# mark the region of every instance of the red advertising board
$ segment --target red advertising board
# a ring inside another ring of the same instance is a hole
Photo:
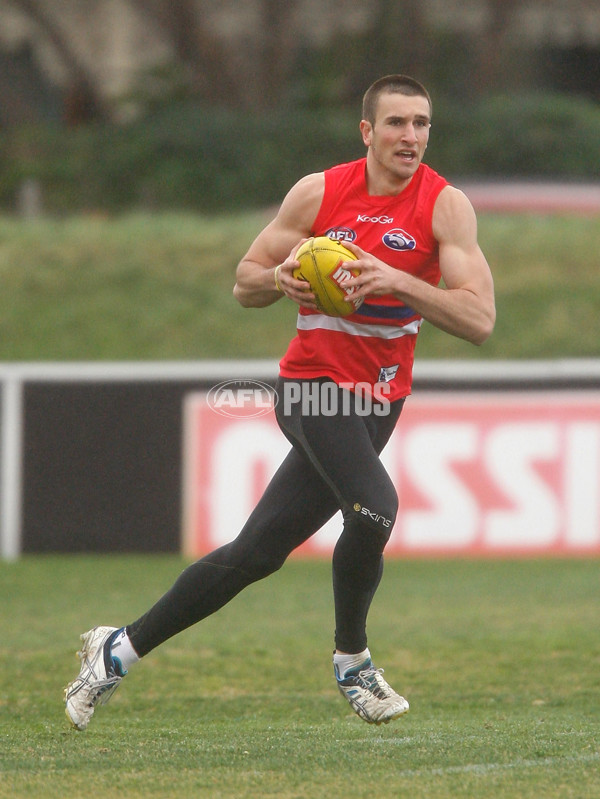
[[[600,393],[547,392],[441,393],[409,397],[395,433],[381,456],[399,493],[400,511],[386,551],[388,556],[459,555],[506,556],[548,554],[565,555],[600,554]],[[183,548],[186,554],[198,557],[236,536],[290,446],[277,426],[273,411],[241,409],[234,414],[218,412],[201,393],[187,396],[185,417],[184,510]],[[330,554],[340,530],[341,518],[339,514],[301,548],[304,554]]]

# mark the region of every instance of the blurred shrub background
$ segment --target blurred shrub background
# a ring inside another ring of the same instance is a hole
[[[589,180],[598,178],[600,127],[600,5],[586,0],[372,0],[359,4],[344,0],[247,0],[242,4],[227,0],[32,0],[6,0],[0,7],[0,209],[8,211],[18,206],[24,188],[36,186],[40,208],[51,213],[97,210],[188,208],[207,212],[274,204],[299,176],[363,154],[358,128],[362,93],[373,79],[389,72],[409,73],[428,85],[434,100],[434,125],[427,161],[450,179],[487,176]]]
[[[0,132],[0,207],[10,210],[24,181],[34,179],[42,185],[46,210],[57,214],[85,209],[119,211],[131,208],[153,209],[184,208],[208,212],[267,206],[277,202],[299,176],[365,154],[358,131],[359,109],[275,110],[266,115],[207,107],[190,102],[174,104],[127,125],[88,125],[65,130],[49,123]],[[504,178],[589,179],[594,178],[593,164],[599,169],[600,105],[584,98],[549,94],[492,95],[462,109],[443,101],[436,107],[427,162],[450,179],[492,177]]]

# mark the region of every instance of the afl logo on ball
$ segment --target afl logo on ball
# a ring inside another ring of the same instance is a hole
[[[416,246],[416,242],[414,238],[404,230],[397,228],[386,232],[382,238],[383,243],[389,248],[396,251],[409,251],[414,250]]]

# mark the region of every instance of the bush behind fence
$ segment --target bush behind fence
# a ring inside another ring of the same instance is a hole
[[[293,182],[303,175],[364,154],[358,127],[357,111],[284,109],[268,115],[252,115],[218,110],[188,103],[164,108],[150,118],[125,126],[87,126],[71,129],[48,125],[0,132],[0,209],[12,211],[25,184],[39,187],[43,209],[58,214],[89,210],[115,212],[134,208],[157,209],[194,209],[207,212],[266,206],[279,201]],[[488,177],[594,180],[598,174],[598,143],[600,139],[600,105],[589,100],[560,94],[533,94],[521,96],[492,96],[472,107],[440,102],[435,109],[427,162],[450,179]]]

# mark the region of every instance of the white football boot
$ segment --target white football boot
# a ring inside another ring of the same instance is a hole
[[[81,661],[81,667],[77,678],[68,685],[64,691],[67,718],[76,729],[85,730],[97,706],[108,702],[127,672],[121,669],[118,661],[113,660],[110,654],[110,642],[119,628],[99,626],[81,635],[83,646],[77,654]]]
[[[396,719],[409,711],[409,705],[406,699],[395,692],[383,677],[383,670],[375,668],[369,657],[362,664],[340,675],[338,669],[334,663],[334,669],[338,687],[343,696],[347,699],[354,711],[365,721],[378,725]]]

